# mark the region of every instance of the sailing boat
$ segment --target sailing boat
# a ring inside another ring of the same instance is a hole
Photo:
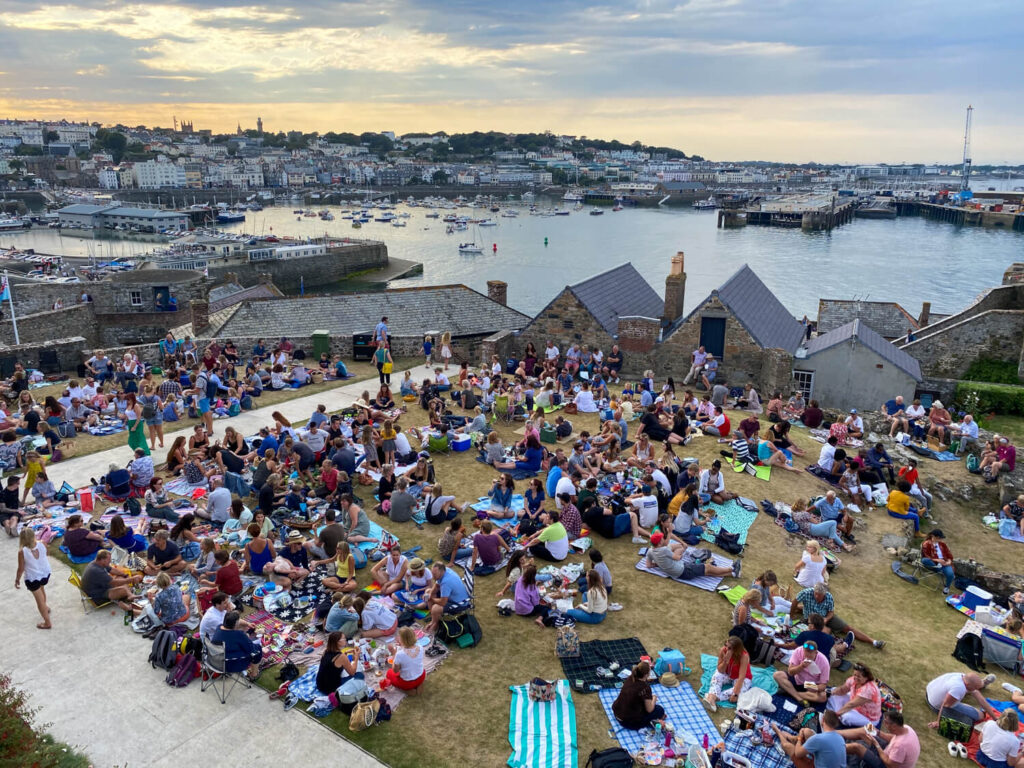
[[[460,243],[458,247],[458,252],[461,254],[482,254],[483,250],[481,246],[476,244],[476,231],[474,231],[474,236],[473,241],[466,243]]]

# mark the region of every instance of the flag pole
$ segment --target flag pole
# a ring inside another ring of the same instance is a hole
[[[15,308],[13,302],[13,297],[8,277],[8,272],[4,269],[4,284],[10,306],[11,316],[15,342],[16,346],[20,344],[20,340],[17,325],[15,313]]]

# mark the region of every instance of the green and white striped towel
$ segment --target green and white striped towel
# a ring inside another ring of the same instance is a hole
[[[569,682],[559,679],[556,683],[556,699],[551,702],[535,702],[530,700],[528,693],[529,685],[511,686],[512,699],[510,710],[509,741],[513,751],[507,762],[511,768],[577,768],[578,762],[576,736],[576,715]]]

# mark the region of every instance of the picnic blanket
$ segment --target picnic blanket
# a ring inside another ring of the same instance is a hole
[[[734,498],[723,504],[712,503],[708,505],[715,511],[715,517],[708,523],[702,536],[703,540],[710,543],[714,543],[717,532],[723,528],[728,532],[738,534],[740,544],[745,546],[747,539],[747,533],[757,516],[758,512],[747,508],[742,505]]]
[[[285,623],[267,611],[261,609],[250,615],[246,616],[245,620],[255,628],[262,629],[261,635],[269,636],[281,633],[286,627]],[[280,649],[275,650],[272,645],[264,645],[260,667],[263,669],[283,663],[293,651],[299,649],[295,638],[289,635]]]
[[[1019,528],[1015,526],[1014,527],[1006,526],[1005,528],[1001,526],[999,530],[1000,535],[1003,539],[1020,543],[1024,543],[1024,534],[1021,533]]]
[[[731,728],[724,737],[725,751],[734,753],[749,760],[752,768],[792,768],[793,762],[773,746],[753,745],[748,735],[741,735],[742,732],[735,728]]]
[[[747,471],[748,465],[754,469],[753,477],[765,481],[770,481],[771,467],[763,465],[756,465],[745,462],[736,462],[732,463],[733,472],[740,473]]]
[[[319,663],[309,667],[306,672],[292,682],[287,690],[299,699],[303,701],[311,702],[317,697],[323,695],[327,695],[331,692],[320,692],[316,686],[316,679],[319,667]]]
[[[518,524],[518,517],[521,516],[525,508],[525,502],[522,494],[513,494],[510,506],[512,510],[516,512],[516,517],[511,518],[499,519],[491,518],[491,522],[496,525],[505,526],[513,526]],[[486,512],[490,507],[491,498],[482,495],[470,508],[477,512]]]
[[[511,555],[511,550],[503,551],[503,556],[501,562],[495,566],[491,570],[476,572],[473,566],[470,562],[472,555],[453,561],[458,565],[466,571],[474,571],[474,575],[479,576],[486,576],[504,570],[510,559]],[[483,565],[477,565],[477,568],[483,568]]]
[[[611,640],[597,640],[580,643],[580,656],[561,659],[563,671],[572,688],[577,691],[588,692],[604,688],[616,689],[616,684],[622,681],[617,677],[600,676],[596,670],[600,667],[607,669],[614,661],[623,670],[629,671],[639,662],[641,657],[648,654],[639,639],[634,637]]]
[[[690,684],[684,681],[676,687],[667,688],[659,684],[651,684],[651,690],[657,697],[657,703],[665,709],[666,720],[672,724],[677,738],[690,744],[700,744],[706,734],[711,744],[718,743],[717,729]],[[612,705],[619,692],[614,690],[601,690],[598,695],[611,725],[614,735],[624,749],[634,755],[644,750],[648,741],[643,732],[625,728],[619,724],[612,711]]]
[[[528,694],[529,685],[510,686],[511,696],[508,739],[513,751],[506,763],[512,768],[576,768],[578,764],[576,736],[576,715],[570,687],[567,681],[559,680],[555,682],[556,696],[553,702],[541,702],[531,701]]]
[[[939,452],[927,447],[912,443],[906,446],[919,455],[942,462],[959,461],[960,457],[948,450]]]
[[[517,469],[514,468],[501,471],[504,474],[509,474],[516,481],[531,478],[537,475],[537,472],[524,469]],[[482,455],[478,455],[475,460],[478,462],[491,466]]]
[[[752,680],[751,685],[762,689],[774,695],[778,689],[778,685],[773,678],[774,668],[768,668],[751,666]],[[709,654],[701,654],[701,664],[702,672],[700,689],[698,693],[702,698],[709,691],[712,677],[717,669],[717,657]],[[718,702],[719,707],[735,708],[735,704],[727,700]]]
[[[191,497],[196,490],[201,489],[207,489],[207,483],[205,482],[198,484],[191,484],[184,478],[177,478],[165,482],[165,488],[166,492],[172,494],[185,497]]]
[[[695,579],[685,580],[680,578],[672,579],[680,583],[690,585],[706,591],[714,591],[723,580],[723,576],[702,576]],[[641,551],[641,557],[635,569],[664,578],[671,578],[659,568],[648,564],[646,560],[646,549]],[[711,559],[706,562],[725,567],[731,567],[733,561],[716,553],[712,553]],[[687,549],[688,553],[696,552],[696,548],[691,547]]]
[[[388,703],[393,711],[410,694],[393,686],[389,687],[382,691],[378,691],[379,698]],[[428,675],[437,669],[450,655],[450,651],[446,649],[443,653],[437,656],[431,656],[424,654],[424,672]],[[421,630],[417,629],[418,644],[423,648],[430,644],[431,640],[430,636],[424,634]]]
[[[321,567],[314,570],[297,586],[293,586],[289,593],[293,602],[287,606],[276,607],[269,612],[275,618],[285,622],[293,622],[301,620],[313,612],[318,602],[325,596],[321,586],[321,580],[327,573],[326,569]],[[255,606],[254,599],[252,592],[242,597],[242,604],[249,606]]]

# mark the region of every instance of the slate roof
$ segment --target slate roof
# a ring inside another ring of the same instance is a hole
[[[663,300],[639,273],[630,262],[583,281],[567,287],[610,335],[615,336],[618,330],[618,317],[623,316],[633,316],[661,318],[664,310]]]
[[[406,336],[448,331],[455,337],[488,334],[505,329],[520,329],[527,325],[531,318],[463,285],[450,285],[400,289],[377,292],[249,301],[243,303],[219,331],[218,336],[305,336],[321,329],[337,334],[370,333],[382,316],[389,316],[389,329],[392,334]]]
[[[820,299],[817,326],[819,333],[826,333],[859,318],[884,337],[888,339],[900,338],[906,334],[907,328],[918,329],[919,325],[916,319],[900,305],[894,302],[867,301],[834,299]]]
[[[860,319],[857,319],[840,327],[811,339],[805,347],[808,357],[850,340],[858,342],[899,368],[918,381],[922,379],[919,361],[908,353],[888,341]]]

